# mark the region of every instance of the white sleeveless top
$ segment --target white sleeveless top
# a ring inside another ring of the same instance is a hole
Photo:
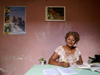
[[[59,62],[62,62],[62,59],[66,61],[67,63],[68,61],[70,65],[74,65],[76,61],[80,60],[79,59],[79,55],[80,57],[81,53],[77,47],[74,53],[69,55],[65,54],[65,52],[63,46],[59,46],[55,51],[59,56]]]

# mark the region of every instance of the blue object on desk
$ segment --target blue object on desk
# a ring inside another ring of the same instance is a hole
[[[24,75],[44,75],[43,70],[46,69],[56,68],[60,66],[48,65],[50,64],[46,65],[35,65]],[[86,69],[72,68],[71,69],[78,73],[74,74],[72,75],[100,75],[100,73],[98,72],[93,71]]]

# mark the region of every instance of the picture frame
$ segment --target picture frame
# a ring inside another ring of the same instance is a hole
[[[26,6],[5,6],[4,9],[5,10],[4,13],[4,23],[3,34],[6,35],[25,35],[26,33]]]
[[[66,7],[64,6],[46,6],[45,9],[45,21],[66,21]]]

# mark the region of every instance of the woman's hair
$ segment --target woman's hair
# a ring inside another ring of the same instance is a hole
[[[73,35],[75,38],[75,43],[77,43],[80,39],[80,37],[78,33],[76,32],[71,31],[67,33],[65,37],[65,41],[66,41],[69,35]]]

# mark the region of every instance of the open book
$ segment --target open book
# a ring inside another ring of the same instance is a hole
[[[44,74],[45,75],[58,75],[71,74],[76,74],[76,72],[69,68],[65,68],[59,67],[60,68],[55,68],[47,69],[43,70]]]
[[[100,62],[99,64],[93,63],[91,64],[87,64],[79,65],[75,65],[79,68],[85,69],[89,69],[93,71],[96,71],[100,72]]]

